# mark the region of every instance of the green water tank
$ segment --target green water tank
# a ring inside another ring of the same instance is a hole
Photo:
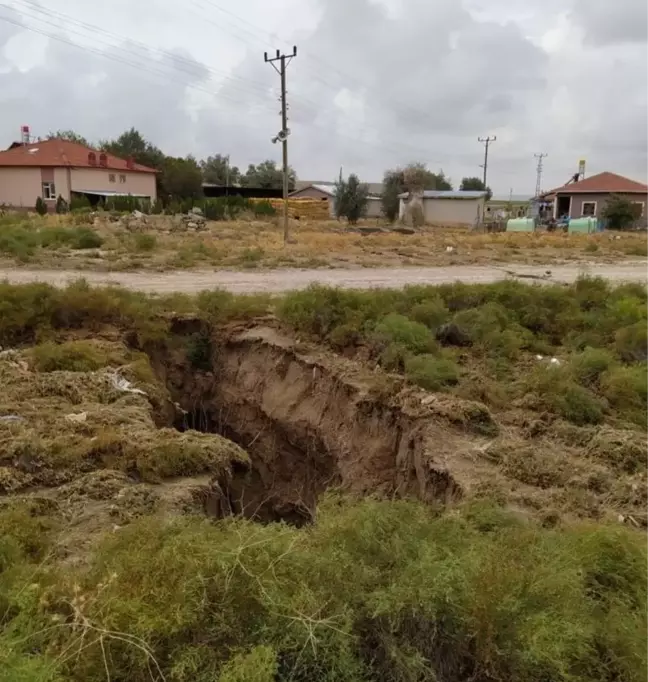
[[[535,228],[535,220],[532,218],[528,218],[519,218],[511,219],[507,221],[507,225],[506,232],[534,232]]]
[[[568,233],[578,233],[589,234],[597,232],[597,219],[592,217],[582,217],[569,220],[568,229]]]

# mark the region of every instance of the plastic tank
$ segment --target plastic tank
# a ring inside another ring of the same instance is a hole
[[[569,220],[568,229],[568,233],[581,233],[588,234],[597,232],[598,228],[598,222],[596,218],[590,217],[582,217]]]
[[[533,232],[535,229],[535,222],[533,218],[528,218],[517,218],[508,220],[506,230],[508,232]]]

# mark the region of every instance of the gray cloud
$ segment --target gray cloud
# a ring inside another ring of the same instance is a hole
[[[648,39],[648,3],[644,0],[625,0],[615,3],[608,0],[577,0],[573,12],[573,18],[575,23],[584,29],[586,42],[591,45],[600,46],[637,42],[642,43]]]
[[[637,35],[621,20],[608,19],[610,30],[603,41],[597,31],[605,21],[605,5],[597,0],[579,0],[549,21],[539,0],[529,0],[525,12],[503,0],[476,14],[468,0],[403,0],[397,7],[370,0],[312,0],[299,3],[304,27],[290,32],[294,1],[278,0],[272,7],[250,0],[231,10],[250,23],[228,23],[228,14],[206,14],[203,26],[167,0],[155,0],[155,10],[129,36],[149,45],[149,50],[98,33],[90,42],[76,23],[58,29],[56,20],[46,30],[93,48],[98,54],[50,39],[42,62],[22,73],[2,52],[10,40],[13,54],[23,30],[0,20],[0,143],[6,145],[17,136],[20,124],[29,123],[36,134],[69,127],[92,139],[111,137],[134,125],[168,153],[204,155],[228,152],[239,167],[267,158],[279,159],[280,149],[269,141],[279,128],[278,75],[263,60],[263,50],[296,42],[300,52],[288,69],[291,138],[290,158],[300,177],[334,178],[341,166],[367,180],[378,180],[385,168],[417,159],[447,171],[457,183],[463,175],[478,175],[483,151],[476,136],[497,133],[490,166],[490,179],[497,192],[530,192],[535,184],[533,152],[547,151],[547,186],[562,183],[582,155],[595,170],[611,170],[642,178],[646,168],[646,55]],[[105,14],[98,18],[84,1],[73,16],[124,36],[125,28]],[[28,17],[0,8],[0,15],[43,28]],[[278,25],[292,42],[277,42],[265,33]],[[46,8],[72,15],[71,10],[56,0],[42,0]]]

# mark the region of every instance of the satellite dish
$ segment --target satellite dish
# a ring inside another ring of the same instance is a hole
[[[282,142],[286,140],[287,140],[288,137],[290,133],[290,129],[285,129],[278,132],[276,138],[277,140]]]

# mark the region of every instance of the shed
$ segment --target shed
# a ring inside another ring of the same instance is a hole
[[[424,190],[423,195],[423,208],[425,223],[430,224],[436,224],[446,226],[474,226],[483,221],[487,192],[483,191],[450,191]],[[409,193],[404,193],[398,196],[400,200],[399,217],[404,216]]]

